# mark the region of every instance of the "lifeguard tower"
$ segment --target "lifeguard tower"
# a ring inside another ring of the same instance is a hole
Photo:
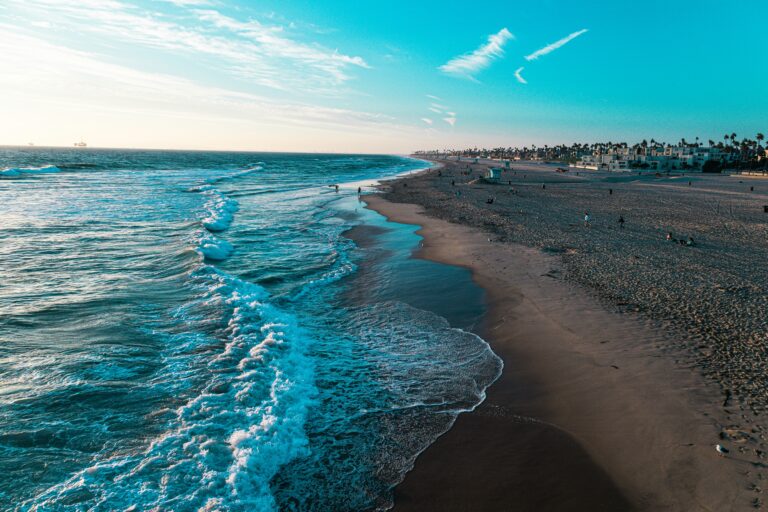
[[[489,168],[486,172],[484,178],[485,180],[493,182],[498,182],[501,180],[503,169],[501,168]]]

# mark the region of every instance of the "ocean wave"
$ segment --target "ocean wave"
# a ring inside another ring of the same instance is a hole
[[[350,250],[354,243],[348,240],[346,241],[342,240],[337,242],[340,246],[332,255],[335,261],[330,268],[321,273],[321,274],[306,281],[292,297],[291,300],[296,301],[319,287],[323,287],[329,284],[340,280],[354,273],[357,269],[357,265],[350,260]]]
[[[75,162],[73,163],[67,163],[57,164],[58,167],[62,169],[101,169],[105,167],[99,164],[93,163],[89,163]]]
[[[204,206],[206,210],[206,216],[201,220],[201,224],[209,231],[218,232],[226,230],[233,221],[235,212],[238,210],[239,206],[238,202],[228,197],[218,189],[212,188],[202,192],[209,197]]]
[[[222,261],[228,259],[234,251],[234,247],[228,242],[218,238],[209,233],[205,232],[206,233],[200,233],[197,245],[195,249],[204,259],[212,261]]]
[[[316,358],[315,375],[319,396],[306,428],[312,450],[308,456],[294,459],[275,476],[273,487],[277,501],[285,510],[350,512],[362,510],[386,510],[392,507],[392,490],[412,467],[417,456],[452,426],[459,413],[474,410],[485,398],[485,389],[500,376],[502,363],[484,340],[471,333],[451,327],[443,317],[393,301],[341,311],[337,322],[333,322],[333,333],[317,336],[312,353]]]
[[[50,165],[52,166],[31,167],[7,168],[0,170],[0,177],[17,177],[22,175],[39,174],[46,174],[57,173],[61,171],[58,167]]]
[[[224,343],[213,356],[191,344],[170,345],[169,363],[192,365],[195,359],[206,357],[204,371],[210,375],[206,386],[171,415],[164,433],[152,441],[143,453],[118,456],[98,462],[16,508],[25,511],[62,510],[174,510],[179,512],[209,510],[237,512],[278,510],[278,506],[270,487],[271,480],[287,462],[309,454],[308,441],[304,430],[309,408],[316,395],[312,361],[305,355],[311,339],[298,327],[295,317],[270,304],[268,293],[261,287],[235,278],[209,265],[205,265],[192,276],[202,291],[193,307],[218,310],[226,323],[222,335]],[[180,321],[185,317],[183,308],[179,313]]]
[[[234,179],[254,173],[263,170],[263,163],[259,162],[261,163],[255,165],[230,174],[209,178],[205,181],[210,184],[215,184],[227,180]]]

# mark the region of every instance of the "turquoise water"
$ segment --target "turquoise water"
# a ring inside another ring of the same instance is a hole
[[[482,295],[471,283],[466,271],[409,258],[419,241],[412,226],[396,225],[363,208],[352,182],[386,177],[424,167],[423,161],[387,156],[27,149],[0,148],[0,423],[0,502],[9,510],[371,510],[391,507],[391,489],[411,466],[416,455],[450,426],[458,413],[478,405],[501,365],[484,341],[464,331],[482,311]],[[351,228],[372,230],[373,236],[353,242]],[[439,298],[452,292],[463,306]]]

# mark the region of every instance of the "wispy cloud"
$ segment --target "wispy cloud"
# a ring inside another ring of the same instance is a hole
[[[574,32],[563,38],[540,49],[525,57],[526,60],[531,61],[537,59],[542,56],[546,55],[559,48],[563,46],[574,39],[582,35],[588,31],[588,29],[584,29]]]
[[[210,5],[211,2],[208,0],[159,0],[164,2],[173,4],[180,7],[197,6]]]
[[[502,28],[498,33],[489,35],[487,44],[482,45],[472,52],[452,59],[438,68],[445,73],[464,77],[474,79],[474,74],[488,67],[493,60],[500,58],[503,54],[503,47],[509,40],[514,39],[514,35],[506,28]]]
[[[195,12],[201,20],[206,21],[219,28],[227,29],[248,39],[260,44],[265,53],[281,58],[297,60],[309,65],[324,70],[343,81],[346,77],[338,71],[346,65],[352,65],[364,68],[370,68],[363,58],[356,56],[350,56],[312,46],[299,43],[280,35],[283,29],[274,27],[267,27],[254,20],[243,22],[224,15],[214,10],[196,10]]]
[[[362,57],[350,55],[309,42],[304,42],[287,34],[284,26],[268,25],[254,19],[240,20],[227,16],[216,10],[193,8],[209,3],[202,0],[167,0],[183,8],[180,14],[161,13],[143,8],[135,3],[119,0],[6,0],[13,5],[46,19],[56,19],[58,26],[73,33],[91,33],[106,44],[129,43],[193,61],[199,66],[207,65],[258,85],[280,90],[324,93],[333,93],[339,90],[339,86],[352,79],[350,69],[370,67]]]
[[[201,85],[190,80],[168,74],[142,71],[102,60],[101,56],[49,43],[38,38],[15,33],[12,26],[0,24],[0,69],[14,69],[15,73],[0,74],[0,90],[19,96],[41,98],[80,108],[89,112],[109,111],[146,112],[152,115],[218,120],[235,120],[259,124],[314,127],[323,126],[343,130],[364,130],[395,127],[394,119],[380,114],[314,105],[302,102],[280,101],[260,95],[219,87]]]
[[[426,97],[431,100],[432,100],[427,107],[428,110],[438,115],[440,119],[451,126],[455,126],[457,119],[457,114],[449,110],[453,107],[441,103],[437,103],[437,101],[443,101],[442,98],[433,95],[427,94]],[[434,120],[430,117],[424,117],[420,120],[430,126],[429,130],[435,131],[432,127]]]
[[[515,71],[514,75],[518,82],[522,84],[526,84],[528,83],[521,74],[524,69],[524,67],[520,67]]]

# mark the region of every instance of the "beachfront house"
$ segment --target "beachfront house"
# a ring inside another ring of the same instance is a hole
[[[624,156],[614,153],[609,153],[605,154],[599,154],[582,156],[580,161],[569,165],[572,167],[591,170],[622,171],[629,170],[629,160]]]
[[[729,155],[722,152],[719,148],[689,145],[681,146],[663,146],[659,145],[643,146],[623,146],[612,147],[602,151],[597,151],[590,155],[583,155],[578,162],[571,164],[571,167],[593,170],[599,170],[616,172],[637,170],[646,171],[701,170],[705,162],[710,160],[721,161],[729,159]]]
[[[577,162],[569,164],[569,167],[591,170],[598,170],[600,167],[600,163],[597,155],[585,155]]]

